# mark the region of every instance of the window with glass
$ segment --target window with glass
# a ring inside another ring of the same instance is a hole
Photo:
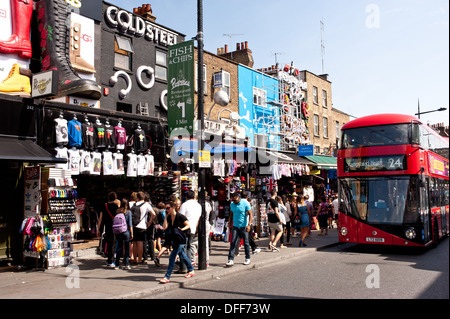
[[[115,47],[114,66],[121,69],[127,70],[131,70],[131,62],[133,51],[132,43],[130,38],[125,37],[117,35],[115,35]]]
[[[393,124],[391,125],[387,125],[363,127],[344,130],[342,133],[342,148],[348,149],[374,146],[397,145],[405,145],[410,144],[409,130],[410,124]]]
[[[314,86],[313,87],[313,102],[316,104],[318,104],[318,88]]]
[[[323,118],[323,136],[324,138],[328,138],[328,118],[324,117]]]
[[[314,134],[315,136],[319,136],[319,117],[318,115],[314,115],[313,120],[314,118]]]
[[[155,72],[155,77],[160,80],[167,81],[168,75],[167,54],[166,52],[156,50]]]
[[[257,105],[258,106],[266,107],[267,105],[267,92],[261,88],[253,87],[253,104]]]
[[[419,186],[419,176],[405,176],[397,177],[376,177],[364,178],[340,179],[339,183],[340,211],[358,220],[366,222],[370,224],[383,224],[398,225],[419,222],[420,203]]]
[[[322,91],[322,95],[323,107],[327,108],[326,107],[328,106],[327,99],[327,91],[323,90]]]

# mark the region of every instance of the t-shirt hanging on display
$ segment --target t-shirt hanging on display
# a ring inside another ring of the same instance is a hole
[[[105,130],[105,126],[101,123],[99,122],[98,124],[97,121],[94,125],[95,141],[95,146],[99,148],[103,148],[106,147]]]
[[[134,132],[134,138],[133,143],[134,149],[136,153],[142,153],[147,151],[148,150],[147,143],[144,130],[137,128]]]
[[[129,153],[128,155],[127,153],[128,159],[127,172],[127,176],[130,177],[137,177],[137,155],[133,153]]]
[[[65,145],[69,143],[68,131],[68,127],[67,120],[66,120],[62,118],[57,118],[55,120],[54,119],[55,123],[56,143],[60,145]]]
[[[104,151],[106,152],[103,152],[103,175],[112,175],[114,174],[113,167],[113,160],[112,153],[108,151]]]
[[[69,146],[71,147],[75,146],[76,147],[80,147],[82,144],[82,126],[80,122],[74,119],[72,119],[72,120],[68,122],[68,136]]]
[[[100,175],[101,171],[102,164],[102,160],[101,158],[102,154],[96,151],[95,151],[91,153],[91,158],[92,156],[91,163],[92,166],[91,171],[91,175]]]
[[[113,154],[113,174],[116,175],[122,175],[125,173],[124,170],[123,154],[118,152]]]
[[[71,175],[79,175],[80,171],[80,161],[81,159],[80,154],[80,150],[79,150],[75,148],[72,148],[68,150],[69,158],[69,170],[71,171]]]
[[[91,170],[91,154],[89,151],[83,150],[80,153],[81,158],[80,163],[80,173],[83,174],[90,174]]]
[[[124,150],[126,145],[127,139],[126,132],[125,128],[124,128],[120,126],[115,126],[114,129],[115,133],[116,149],[119,150]]]
[[[112,149],[115,148],[116,144],[114,128],[110,125],[105,125],[105,142],[106,146],[108,149]]]
[[[95,139],[94,128],[92,123],[83,123],[82,126],[83,149],[90,151],[93,151],[95,147]]]
[[[146,162],[146,167],[147,175],[153,176],[154,174],[154,159],[153,155],[151,155],[147,154],[146,156],[145,154]]]
[[[138,166],[137,172],[138,176],[146,176],[148,171],[146,171],[146,159],[144,155],[140,154],[137,157],[137,168]]]
[[[68,151],[66,147],[57,147],[56,149],[55,147],[56,153],[55,157],[58,158],[68,159],[69,155],[68,156]],[[56,166],[54,167],[67,170],[69,166],[68,167],[68,163],[63,164],[59,163],[58,163],[54,165]]]

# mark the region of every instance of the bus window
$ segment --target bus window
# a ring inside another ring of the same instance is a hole
[[[387,125],[364,127],[344,130],[342,136],[342,148],[348,149],[374,146],[397,145],[405,145],[410,144],[410,136],[409,132],[410,124],[395,124],[391,125]]]

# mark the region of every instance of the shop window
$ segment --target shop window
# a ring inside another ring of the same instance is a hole
[[[155,73],[155,77],[158,79],[162,80],[167,81],[168,76],[167,61],[167,54],[166,52],[158,51],[157,49],[156,54]]]
[[[117,35],[115,37],[115,51],[114,66],[121,69],[127,70],[131,70],[131,60],[133,52],[132,44],[130,38],[125,37]]]

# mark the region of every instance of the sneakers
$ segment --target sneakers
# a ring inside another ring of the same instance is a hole
[[[230,267],[234,265],[234,261],[233,260],[229,260],[226,264],[227,267]]]
[[[252,253],[255,254],[259,253],[260,251],[261,253],[261,249],[260,248],[256,248]]]
[[[116,267],[115,263],[109,263],[111,264],[107,264],[106,267],[108,268],[115,269]]]
[[[155,256],[154,261],[155,265],[158,267],[160,267],[160,258]]]
[[[245,259],[244,265],[249,265],[250,263],[250,259]]]

